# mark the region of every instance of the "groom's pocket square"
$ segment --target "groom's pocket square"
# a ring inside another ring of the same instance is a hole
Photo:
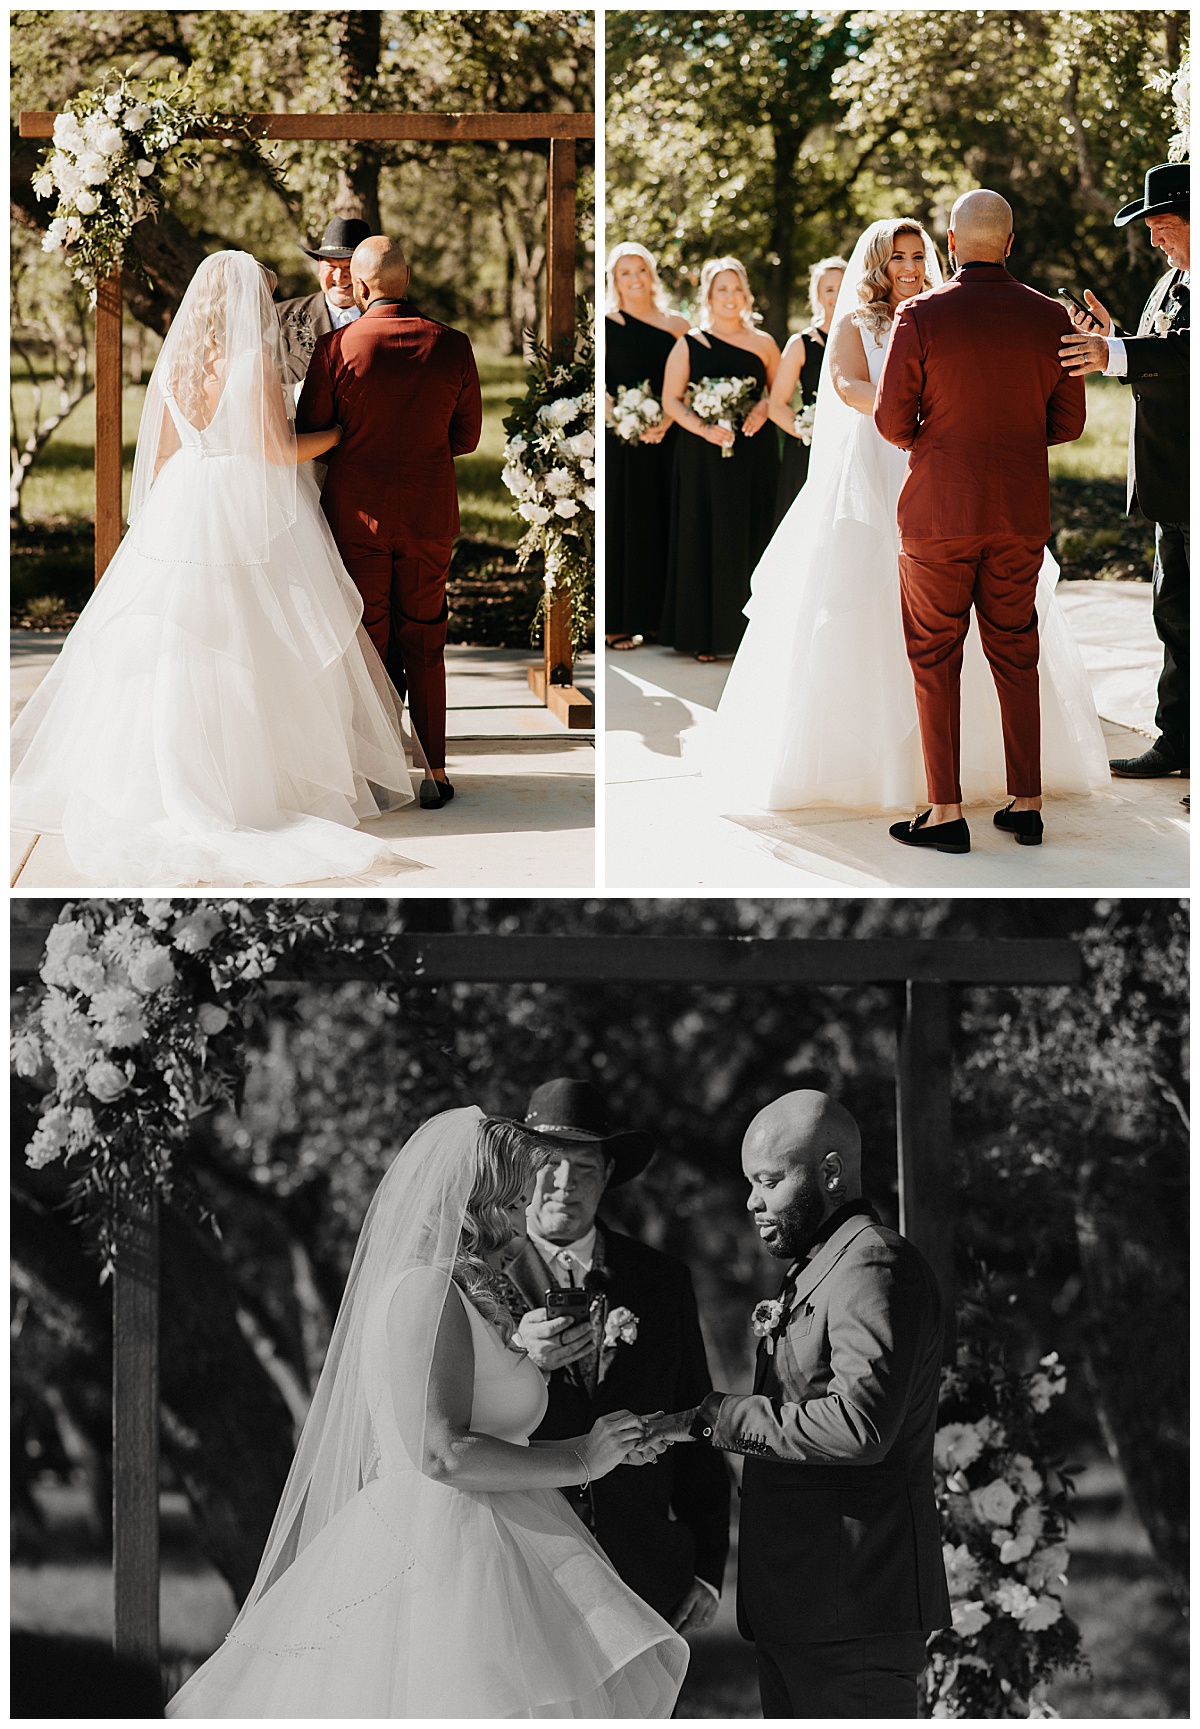
[[[796,1306],[789,1320],[787,1330],[791,1334],[802,1336],[811,1330],[815,1315],[815,1311],[812,1305],[806,1302]]]

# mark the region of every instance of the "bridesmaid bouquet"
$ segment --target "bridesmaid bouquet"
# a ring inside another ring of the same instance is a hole
[[[637,386],[618,386],[611,415],[611,428],[622,441],[632,444],[640,442],[643,432],[660,422],[662,415],[662,403],[650,390],[647,380]]]
[[[803,406],[795,416],[794,425],[794,433],[797,439],[806,446],[811,446],[815,420],[816,404],[810,403]]]
[[[715,425],[737,432],[761,394],[761,386],[758,380],[750,377],[707,378],[688,387],[688,406],[707,425]],[[732,458],[734,445],[721,446],[722,458]]]

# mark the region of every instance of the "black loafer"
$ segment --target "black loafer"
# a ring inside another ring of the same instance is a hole
[[[995,813],[993,819],[994,825],[1001,830],[1013,834],[1019,845],[1036,846],[1042,844],[1044,829],[1043,821],[1039,811],[1015,811],[1011,805]]]
[[[1110,770],[1116,776],[1128,778],[1159,778],[1179,773],[1183,779],[1189,778],[1189,764],[1179,762],[1160,739],[1143,754],[1135,758],[1110,760]]]
[[[968,825],[964,818],[931,827],[926,824],[930,813],[926,811],[910,822],[901,822],[890,826],[889,832],[894,839],[908,846],[930,848],[946,853],[965,854],[971,851]]]
[[[454,786],[447,781],[440,781],[430,776],[422,781],[419,793],[419,804],[422,809],[440,809],[454,797]]]

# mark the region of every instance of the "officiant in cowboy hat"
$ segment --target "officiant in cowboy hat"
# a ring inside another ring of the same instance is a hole
[[[339,328],[362,316],[351,289],[350,260],[355,248],[372,232],[364,220],[335,217],[328,222],[318,246],[300,245],[300,250],[316,263],[320,290],[315,293],[289,299],[278,304],[286,360],[292,384],[300,384],[304,381],[318,336]]]
[[[1146,172],[1142,197],[1123,206],[1112,219],[1118,228],[1143,219],[1153,246],[1163,252],[1170,267],[1155,285],[1133,335],[1120,332],[1106,308],[1088,291],[1084,292],[1091,315],[1071,313],[1078,334],[1064,338],[1060,356],[1066,370],[1080,375],[1095,370],[1128,383],[1132,394],[1128,473],[1128,513],[1138,512],[1154,524],[1153,621],[1164,650],[1155,721],[1159,737],[1138,757],[1112,760],[1111,768],[1118,777],[1149,778],[1190,774],[1190,163],[1157,164]]]
[[[699,1402],[712,1388],[689,1269],[684,1264],[599,1220],[598,1211],[606,1191],[636,1179],[654,1156],[654,1140],[645,1130],[614,1127],[604,1095],[589,1082],[563,1078],[546,1082],[533,1091],[524,1120],[527,1131],[546,1144],[550,1157],[539,1171],[527,1219],[528,1241],[507,1272],[509,1306],[518,1325],[518,1338],[548,1380],[549,1408],[533,1439],[559,1439],[586,1432],[598,1416],[622,1409],[642,1413],[676,1409],[678,1398]],[[671,1448],[654,1465],[623,1466],[581,1490],[563,1490],[628,1585],[684,1634],[708,1626],[716,1612],[729,1540],[730,1478],[722,1458],[708,1448]],[[561,1287],[582,1288],[589,1300],[586,1319],[547,1318],[546,1296]]]

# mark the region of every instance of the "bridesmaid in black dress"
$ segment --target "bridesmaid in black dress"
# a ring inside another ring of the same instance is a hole
[[[782,455],[776,499],[774,527],[778,527],[807,478],[810,447],[794,435],[794,394],[799,383],[802,407],[816,400],[827,335],[847,264],[838,256],[820,260],[811,270],[809,287],[813,318],[812,324],[787,340],[771,392],[769,408],[771,419],[783,430]]]
[[[631,650],[658,633],[666,580],[672,459],[677,435],[673,422],[665,414],[657,425],[648,428],[635,445],[625,442],[608,425],[605,450],[605,514],[606,536],[604,626],[607,647]],[[618,388],[646,384],[661,401],[665,363],[680,335],[687,331],[687,320],[669,311],[652,254],[632,241],[616,246],[608,257],[605,332],[606,423]]]
[[[663,407],[680,426],[672,489],[670,555],[660,641],[705,662],[736,653],[747,622],[742,611],[749,597],[751,574],[772,534],[779,451],[773,431],[763,432],[768,420],[767,395],[780,360],[775,340],[755,327],[752,316],[753,301],[744,267],[734,258],[721,258],[704,264],[700,285],[700,327],[679,339],[668,361],[664,382]],[[704,423],[685,403],[688,382],[729,377],[754,377],[763,391],[738,432]],[[727,444],[734,450],[730,459],[721,454]]]

